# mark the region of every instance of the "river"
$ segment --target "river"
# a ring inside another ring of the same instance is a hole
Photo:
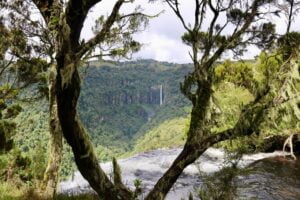
[[[235,179],[238,195],[237,199],[282,200],[300,200],[300,158],[296,161],[291,160],[283,157],[284,152],[274,152],[272,153],[260,153],[249,155],[244,155],[239,163],[239,167],[250,169],[246,174],[237,176]],[[134,188],[133,183],[135,179],[141,180],[144,193],[141,198],[152,188],[155,183],[163,174],[168,168],[181,150],[179,147],[174,149],[161,149],[143,153],[124,159],[117,160],[120,166],[121,165],[123,181],[129,188]],[[222,149],[209,148],[199,159],[196,163],[187,167],[167,196],[166,200],[176,200],[187,199],[190,192],[194,193],[204,182],[199,176],[199,172],[206,174],[211,174],[218,171],[224,166],[225,154]],[[79,172],[75,172],[72,178],[60,183],[59,187],[60,193],[67,193],[72,195],[85,192],[90,192],[91,190],[88,185]],[[112,167],[112,163],[100,163],[105,172],[111,175]]]

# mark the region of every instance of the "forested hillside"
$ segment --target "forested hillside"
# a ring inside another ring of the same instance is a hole
[[[91,62],[88,67],[82,67],[83,87],[79,103],[80,116],[91,137],[92,141],[95,145],[98,157],[103,161],[110,160],[112,156],[124,156],[153,149],[183,145],[189,123],[189,114],[191,106],[181,93],[179,87],[183,74],[187,74],[191,69],[190,65],[184,65],[148,60],[140,60],[133,62]],[[215,80],[215,130],[222,130],[230,127],[236,122],[241,106],[253,100],[253,96],[248,90],[254,80],[263,81],[263,68],[265,68],[265,54],[262,54],[256,61],[236,62],[226,61],[215,68],[216,77],[225,76],[225,81]],[[49,137],[48,128],[48,102],[44,100],[33,104],[25,103],[23,111],[16,119],[19,125],[15,140],[22,151],[32,155],[32,151],[42,153],[47,151],[46,145]],[[299,125],[296,121],[300,119],[299,114],[291,108],[291,113],[283,113],[279,116],[275,108],[272,114],[279,126],[274,127],[275,121],[266,121],[264,127],[264,133],[248,144],[264,149],[263,138],[276,134],[283,134],[290,129],[297,129]],[[69,162],[63,162],[62,175],[70,174],[71,153],[69,148],[66,158]],[[162,103],[160,106],[160,86],[162,86]],[[295,87],[299,87],[299,83],[295,82]]]
[[[179,85],[183,78],[183,75],[187,74],[191,69],[191,65],[183,65],[159,62],[152,60],[142,60],[134,62],[124,62],[108,63],[91,62],[88,67],[83,69],[83,88],[79,103],[80,116],[84,124],[88,129],[95,144],[104,146],[108,148],[118,148],[123,151],[127,151],[131,149],[135,139],[144,134],[146,128],[155,121],[162,122],[167,119],[178,117],[186,117],[187,113],[185,110],[189,105],[187,101],[180,92]]]
[[[180,92],[179,86],[184,74],[187,74],[191,69],[191,65],[182,65],[163,62],[159,62],[152,60],[141,60],[133,62],[91,62],[88,66],[83,66],[81,73],[83,80],[83,87],[79,103],[80,116],[89,133],[92,140],[96,147],[96,152],[100,160],[110,160],[112,156],[120,156],[132,151],[138,139],[142,138],[149,131],[153,129],[158,129],[163,132],[168,131],[170,135],[166,134],[166,137],[172,137],[175,141],[167,140],[166,146],[178,145],[184,143],[183,130],[188,120],[189,103]],[[15,138],[16,146],[21,150],[23,155],[29,156],[32,159],[33,152],[41,154],[40,156],[47,157],[47,144],[49,143],[48,108],[48,101],[46,99],[33,102],[23,102],[23,111],[17,116],[16,121],[18,125]],[[65,145],[64,161],[61,168],[61,176],[68,176],[71,172],[72,157],[68,145]],[[41,163],[40,177],[45,166],[45,161]],[[151,144],[144,149],[140,151],[149,149]],[[160,102],[160,95],[162,95],[162,102]],[[162,128],[163,124],[168,124]],[[159,143],[160,147],[164,143]]]

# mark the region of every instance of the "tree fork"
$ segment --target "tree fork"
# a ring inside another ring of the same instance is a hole
[[[193,107],[191,115],[191,122],[189,131],[187,141],[182,151],[175,160],[171,166],[164,174],[159,180],[154,187],[150,192],[146,198],[146,200],[163,200],[178,178],[186,167],[194,162],[198,157],[204,153],[211,144],[210,141],[204,140],[202,139],[206,132],[205,129],[205,125],[206,115],[209,105],[210,99],[212,94],[211,83],[209,80],[208,82],[204,81],[208,84],[204,84],[199,82],[197,91],[199,95],[196,99],[196,103]]]

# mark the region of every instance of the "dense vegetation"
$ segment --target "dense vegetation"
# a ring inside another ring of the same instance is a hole
[[[88,129],[95,145],[99,144],[107,148],[118,148],[123,151],[127,151],[131,149],[135,139],[145,131],[145,125],[149,128],[149,124],[154,123],[153,121],[162,121],[187,114],[184,109],[188,104],[179,91],[179,84],[182,79],[182,74],[187,74],[191,69],[191,65],[182,65],[167,63],[162,63],[151,60],[143,60],[135,62],[113,63],[100,63],[92,62],[89,67],[85,70],[84,76],[83,91],[80,98],[79,103],[80,116],[84,124]],[[160,106],[160,96],[162,101]],[[162,90],[160,94],[160,87]]]
[[[1,179],[6,181],[2,188],[6,193],[11,183],[20,188],[24,185],[37,187],[42,198],[53,198],[55,194],[61,160],[63,159],[62,176],[68,175],[72,167],[70,163],[74,160],[78,169],[100,198],[118,200],[135,199],[139,192],[138,188],[134,191],[123,184],[118,163],[113,159],[113,181],[98,163],[98,157],[107,158],[114,154],[119,156],[126,152],[137,152],[165,146],[167,140],[172,139],[168,146],[184,144],[183,149],[171,165],[146,196],[146,200],[163,200],[185,168],[196,160],[210,147],[216,145],[237,149],[243,141],[249,150],[266,150],[265,143],[274,147],[274,141],[287,144],[292,148],[294,135],[299,134],[299,49],[300,33],[291,31],[291,24],[299,10],[300,2],[292,0],[282,3],[261,0],[239,1],[230,0],[226,1],[194,1],[194,19],[192,25],[182,14],[178,0],[165,0],[169,7],[177,17],[185,30],[181,40],[190,48],[191,66],[176,66],[166,63],[162,65],[153,61],[147,61],[145,65],[138,63],[102,63],[92,62],[87,66],[81,66],[93,57],[126,57],[140,49],[140,43],[134,40],[133,35],[146,27],[151,16],[142,13],[142,9],[138,5],[133,13],[125,14],[121,12],[123,5],[135,1],[117,0],[108,16],[101,16],[95,21],[94,36],[86,41],[81,38],[82,28],[89,12],[99,0],[62,1],[38,0],[18,1],[0,1],[0,10],[6,11],[0,17],[0,30],[13,42],[1,44],[1,64],[7,69],[6,62],[18,67],[15,77],[21,78],[18,83],[34,80],[37,89],[48,96],[49,104],[44,100],[40,101],[37,107],[22,102],[22,106],[30,110],[17,116],[21,110],[21,106],[13,104],[22,96],[11,87],[15,81],[8,83],[9,87],[1,87],[1,111],[0,144],[1,168]],[[254,45],[261,49],[262,53],[255,61],[219,62],[225,52],[231,52],[235,57],[242,56],[249,45]],[[286,32],[280,36],[276,31],[275,24],[268,20],[273,16],[285,16],[288,23]],[[49,109],[50,114],[49,118],[49,127],[40,119],[47,118],[39,113]],[[71,147],[72,157],[67,147],[62,155],[62,138]],[[45,131],[50,132],[50,149],[46,148]],[[14,137],[15,146],[13,146],[12,134],[14,130],[20,131],[19,137]],[[32,14],[31,9],[37,10],[38,17]],[[30,87],[25,93],[33,95]],[[283,141],[274,140],[279,135]],[[3,69],[0,74],[5,80],[7,74],[2,75]],[[159,128],[167,128],[163,133]],[[48,91],[45,83],[48,78]],[[11,89],[11,95],[5,95]],[[278,8],[283,8],[283,14]],[[8,75],[15,73],[11,70]],[[95,83],[95,90],[91,89]],[[40,122],[34,123],[37,118]]]
[[[183,145],[187,135],[187,128],[189,124],[189,114],[190,106],[180,93],[178,87],[182,73],[188,73],[190,66],[159,62],[151,60],[141,60],[136,62],[93,64],[81,73],[84,77],[83,90],[79,104],[80,116],[90,132],[91,139],[95,145],[98,158],[102,161],[109,161],[114,156],[122,157],[149,150]],[[18,177],[23,181],[28,182],[31,186],[35,180],[41,180],[46,166],[47,154],[47,147],[49,139],[47,117],[47,101],[43,100],[35,103],[23,103],[23,111],[16,117],[15,121],[18,125],[15,137],[15,150],[8,154],[1,156],[1,175],[5,172],[10,165],[14,165],[10,160],[24,160],[20,167],[16,162],[13,176]],[[259,83],[263,80],[262,70],[265,66],[266,54],[261,54],[256,61],[238,62],[232,62],[228,60],[218,65],[215,70],[217,79],[223,73],[226,79],[222,81],[216,80],[215,92],[217,116],[214,128],[220,130],[225,129],[233,125],[236,121],[242,105],[247,103],[253,99],[253,95],[247,90],[245,85],[246,81],[240,81],[242,76],[255,77]],[[272,135],[288,134],[289,129],[299,129],[299,106],[298,109],[284,110],[287,114],[279,114],[282,110],[276,107],[270,117],[276,116],[277,128],[269,127],[275,122],[266,121],[263,133],[258,137],[250,139],[246,142],[241,138],[235,142],[224,143],[222,147],[236,148],[240,147],[240,143],[249,147],[251,151],[267,150],[269,144],[264,143],[263,139]],[[112,105],[104,100],[109,96],[118,96],[125,93],[134,96],[139,92],[149,94],[151,87],[164,83],[164,102],[161,106],[158,102],[136,102],[130,103],[122,102]],[[65,145],[63,162],[61,169],[61,179],[70,175],[75,169],[72,163],[72,156],[69,148]],[[124,80],[133,80],[133,84],[123,85]],[[295,87],[299,90],[299,80],[295,82]],[[136,130],[130,133],[126,130]],[[229,65],[225,69],[223,65]],[[249,83],[254,83],[252,79]],[[115,84],[110,83],[115,80]],[[286,104],[290,106],[295,104]],[[93,108],[92,110],[86,108]]]
[[[180,94],[178,87],[181,78],[181,74],[187,73],[190,69],[190,65],[182,65],[167,63],[162,63],[150,60],[135,62],[97,64],[83,69],[82,76],[84,76],[84,91],[81,96],[79,106],[80,112],[80,116],[88,129],[93,142],[96,146],[96,151],[98,158],[102,161],[110,160],[114,156],[120,156],[131,151],[135,143],[136,139],[144,135],[146,131],[153,129],[169,120],[178,121],[185,120],[188,112],[189,105]],[[21,181],[29,181],[30,184],[36,180],[42,179],[49,153],[49,148],[48,102],[45,99],[34,102],[22,102],[23,110],[14,120],[17,125],[14,138],[15,146],[15,150],[7,154],[1,156],[1,174],[4,173],[11,164],[14,169],[14,176],[22,176]],[[70,175],[74,169],[75,170],[70,150],[66,144],[64,150],[64,156],[60,173],[62,179]],[[126,94],[134,96],[139,93],[145,96],[145,101],[128,103],[124,102],[114,103],[104,101],[107,98]],[[147,98],[154,94],[159,96],[159,90],[150,88],[164,83],[164,101],[162,105],[159,105],[159,98],[153,98],[151,103]],[[18,158],[27,160],[22,171],[10,161]],[[171,128],[176,132],[169,132],[173,135],[179,133],[178,138],[184,125],[179,123],[178,128]],[[177,141],[167,143],[171,146],[178,144],[182,144],[183,140],[179,143]],[[132,84],[128,85],[122,84],[127,80],[133,80]],[[148,147],[139,151],[150,149]],[[114,71],[113,75],[110,71]],[[111,81],[115,81],[113,85]]]

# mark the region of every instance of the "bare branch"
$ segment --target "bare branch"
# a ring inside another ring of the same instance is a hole
[[[194,28],[198,28],[200,23],[199,20],[200,7],[201,5],[199,1],[200,0],[195,0],[195,5],[196,3],[195,7],[196,5],[195,12],[195,21]]]
[[[134,12],[129,14],[123,15],[119,17],[120,20],[126,18],[137,16],[141,16],[149,18],[153,18],[157,17],[163,13],[165,11],[160,11],[160,12],[154,15],[148,15],[144,13],[140,12]]]
[[[79,47],[79,52],[78,50],[77,56],[81,58],[85,53],[94,47],[99,43],[103,41],[105,41],[104,40],[110,29],[111,28],[118,17],[119,11],[125,0],[118,0],[115,4],[112,11],[110,15],[103,26],[103,27],[99,33],[93,38]]]
[[[174,12],[180,20],[183,26],[186,30],[190,32],[191,30],[186,24],[186,22],[184,20],[179,8],[179,5],[178,0],[166,0],[166,1],[170,7]]]
[[[7,68],[10,67],[13,62],[13,57],[11,57],[9,61],[6,63],[2,65],[4,66],[1,66],[0,74],[0,78],[1,77]]]

